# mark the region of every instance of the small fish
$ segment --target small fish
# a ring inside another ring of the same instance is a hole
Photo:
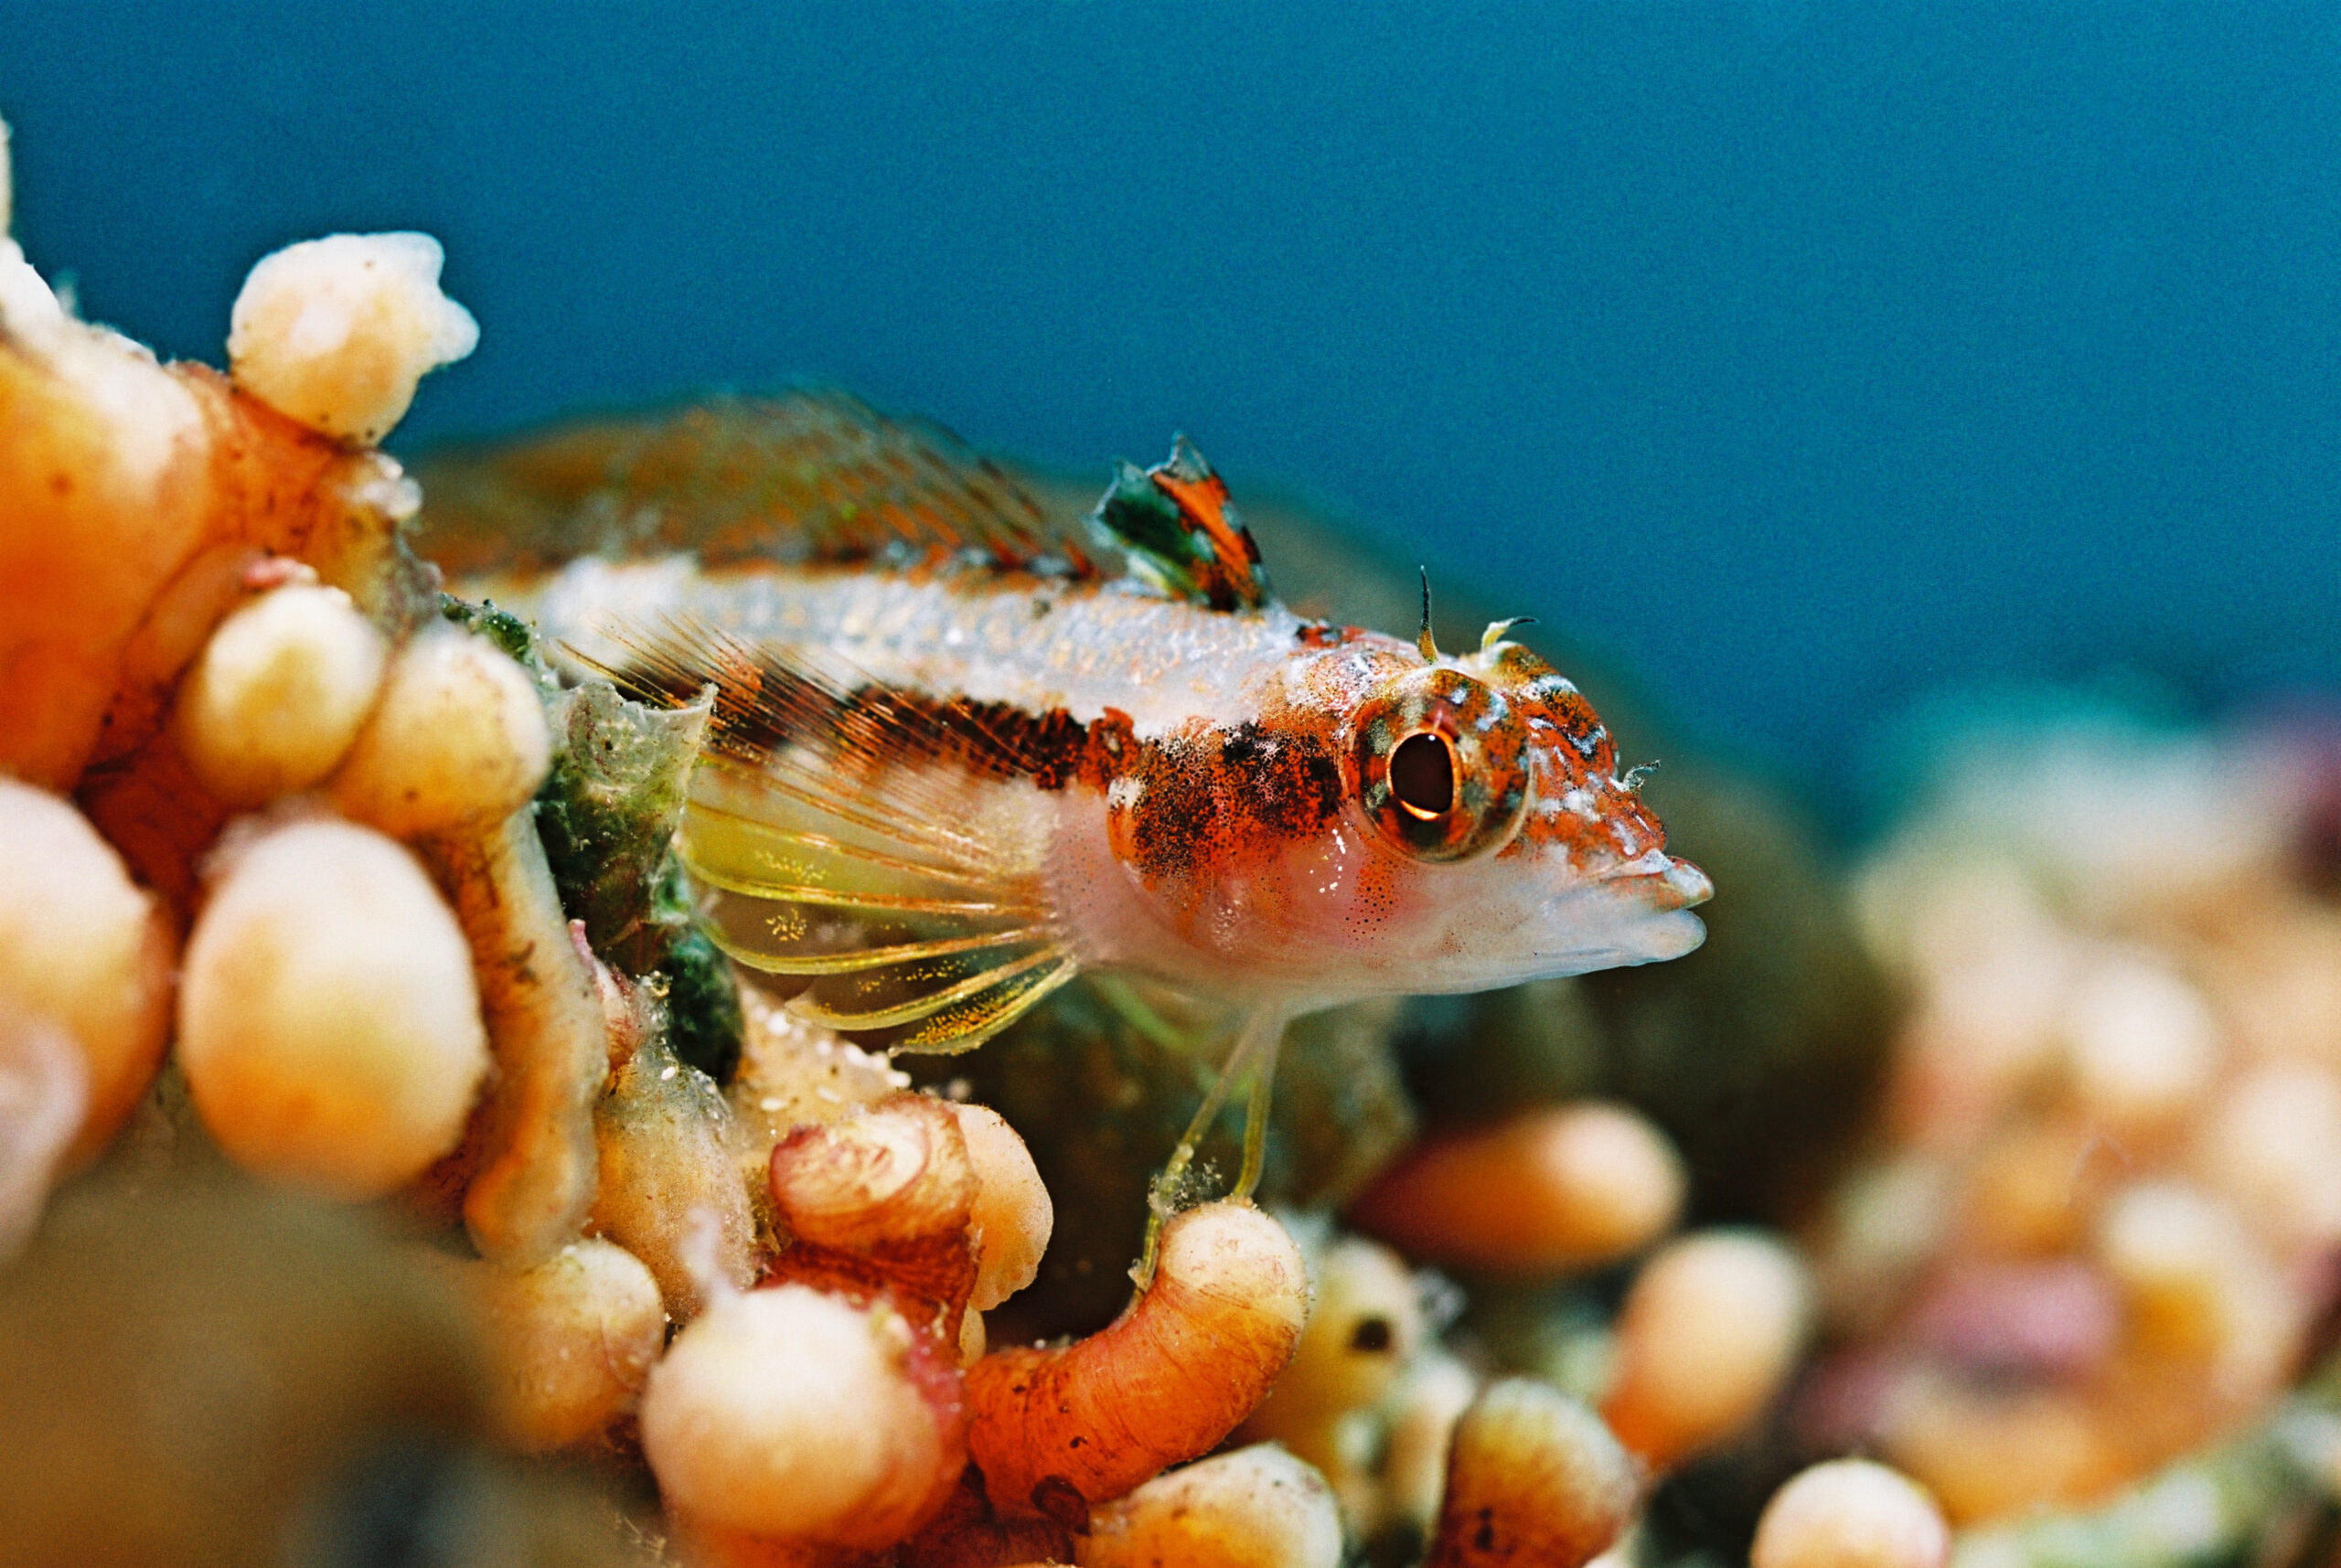
[[[891,421],[844,398],[808,394],[775,402],[722,404],[541,452],[528,481],[623,560],[587,556],[561,568],[539,605],[542,631],[636,697],[676,706],[714,693],[710,737],[691,786],[679,844],[718,944],[794,995],[798,1012],[876,1047],[915,1051],[962,1051],[996,1033],[1083,969],[1138,970],[1247,1011],[1221,1089],[1250,1062],[1259,1107],[1282,1025],[1296,1014],[1372,995],[1469,991],[1680,955],[1699,944],[1705,875],[1665,853],[1663,828],[1618,774],[1613,741],[1577,688],[1496,624],[1469,654],[1442,654],[1425,625],[1413,641],[1300,618],[1279,603],[1224,482],[1184,439],[1153,469],[1124,464],[1080,532],[1053,528],[1008,476],[934,430]]]

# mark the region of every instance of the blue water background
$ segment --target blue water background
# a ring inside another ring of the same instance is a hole
[[[332,229],[420,227],[448,244],[447,285],[484,323],[479,354],[426,386],[402,441],[508,428],[572,408],[816,376],[942,419],[981,444],[1081,466],[1156,454],[1184,427],[1235,481],[1300,484],[1434,570],[1560,607],[1705,734],[1826,789],[1885,715],[1941,683],[2139,668],[2209,701],[2341,676],[2341,7],[2332,5],[1565,0],[1484,5],[927,3],[670,5],[19,4],[0,7],[0,110],[16,128],[18,233],[39,266],[72,274],[83,309],[174,354],[215,359],[242,272],[277,244]]]

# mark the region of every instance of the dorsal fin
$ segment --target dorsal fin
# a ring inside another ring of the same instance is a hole
[[[807,563],[873,560],[903,566],[959,561],[988,568],[1078,578],[1100,574],[1080,531],[1053,522],[1018,481],[936,425],[883,416],[850,396],[824,389],[765,399],[723,398],[661,413],[580,421],[516,441],[442,450],[417,463],[427,500],[422,521],[425,551],[454,576],[551,566],[588,553],[624,558],[689,549],[707,566],[747,559]]]
[[[843,392],[801,391],[766,399],[723,398],[658,413],[579,421],[514,441],[440,449],[415,464],[427,500],[419,524],[421,549],[453,578],[534,572],[593,554],[622,560],[688,550],[708,568],[753,560],[789,564],[871,562],[890,567],[953,566],[1096,581],[1123,571],[1161,594],[1225,612],[1264,607],[1273,597],[1256,541],[1230,502],[1227,485],[1182,435],[1169,458],[1149,470],[1119,462],[1107,492],[1085,517],[1052,517],[1013,476],[935,424],[884,416]]]
[[[1118,462],[1113,482],[1091,515],[1092,526],[1105,541],[1127,553],[1131,573],[1166,595],[1224,611],[1261,608],[1273,598],[1256,539],[1234,509],[1226,485],[1183,434],[1175,437],[1170,457],[1145,471],[1126,461]]]

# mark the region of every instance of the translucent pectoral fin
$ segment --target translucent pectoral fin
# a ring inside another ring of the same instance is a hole
[[[882,799],[827,800],[784,777],[760,776],[718,763],[694,789],[679,844],[684,862],[704,889],[700,916],[713,941],[741,964],[797,983],[789,1006],[800,1015],[877,1050],[947,1052],[970,1049],[1011,1022],[1075,971],[1037,880],[963,853],[957,836],[925,831],[914,821],[889,824]]]
[[[906,1053],[953,1054],[974,1048],[1006,1028],[1077,973],[1078,965],[1067,949],[1055,945],[993,971],[975,988],[954,987],[942,996],[928,998],[921,1013],[875,1033],[838,1026],[869,1047]]]
[[[678,622],[617,636],[631,661],[611,677],[643,700],[672,700],[714,688],[712,734],[691,781],[677,850],[703,893],[700,914],[711,939],[739,963],[776,976],[798,1013],[875,1049],[924,1051],[964,1051],[1006,1027],[1077,968],[1044,878],[1055,813],[1037,779],[1071,730],[1003,724],[978,705],[893,688],[795,649],[741,642],[715,630]]]

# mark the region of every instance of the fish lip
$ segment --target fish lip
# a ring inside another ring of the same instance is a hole
[[[1712,896],[1713,884],[1700,868],[1653,850],[1556,891],[1538,909],[1534,924],[1552,927],[1554,946],[1538,948],[1507,977],[1484,979],[1471,988],[1483,988],[1601,969],[1673,960],[1696,950],[1705,939],[1705,926],[1690,908]]]
[[[1615,869],[1599,879],[1604,884],[1647,898],[1652,912],[1661,913],[1686,910],[1707,901],[1715,893],[1711,879],[1699,868],[1689,861],[1666,856],[1662,851],[1652,850]]]

